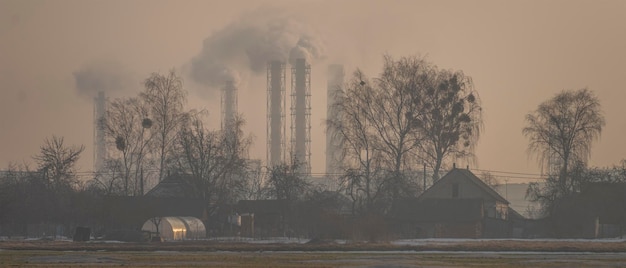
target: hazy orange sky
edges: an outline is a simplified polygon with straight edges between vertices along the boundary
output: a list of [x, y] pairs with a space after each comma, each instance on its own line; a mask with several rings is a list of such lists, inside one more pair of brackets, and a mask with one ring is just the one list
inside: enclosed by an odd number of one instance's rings
[[[384, 52], [393, 56], [424, 55], [441, 68], [462, 70], [472, 78], [483, 102], [485, 127], [477, 147], [478, 165], [480, 169], [539, 174], [539, 164], [527, 154], [527, 140], [521, 132], [526, 114], [561, 90], [587, 87], [599, 95], [607, 123], [600, 141], [594, 143], [590, 165], [609, 166], [626, 158], [625, 78], [626, 74], [626, 1], [381, 1], [344, 0], [338, 1], [214, 1], [94, 0], [0, 1], [0, 170], [11, 162], [30, 162], [45, 138], [54, 135], [63, 136], [68, 144], [85, 144], [86, 150], [79, 164], [81, 171], [91, 171], [93, 150], [93, 103], [90, 97], [78, 94], [73, 74], [87, 64], [102, 61], [114, 62], [133, 80], [131, 88], [117, 94], [131, 96], [141, 89], [141, 81], [154, 71], [164, 72], [174, 67], [182, 72], [192, 59], [200, 53], [205, 39], [229, 25], [250, 16], [289, 16], [309, 27], [325, 45], [325, 58], [312, 63], [312, 172], [324, 172], [324, 151], [325, 141], [323, 121], [326, 116], [326, 67], [332, 63], [343, 63], [349, 75], [357, 66], [371, 76], [379, 74]], [[239, 106], [247, 121], [247, 131], [256, 137], [251, 157], [265, 159], [266, 137], [266, 86], [264, 75], [249, 74], [242, 82], [239, 92]], [[219, 128], [219, 95], [185, 77], [191, 107], [208, 109], [212, 114], [212, 127]]]

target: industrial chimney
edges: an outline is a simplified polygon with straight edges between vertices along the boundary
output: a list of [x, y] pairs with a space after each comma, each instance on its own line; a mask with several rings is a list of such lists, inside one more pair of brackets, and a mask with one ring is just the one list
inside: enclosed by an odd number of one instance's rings
[[[341, 87], [344, 81], [344, 72], [343, 65], [337, 64], [332, 64], [328, 66], [327, 81], [327, 120], [339, 120], [340, 112], [336, 105], [341, 93]], [[342, 142], [340, 136], [331, 128], [326, 129], [326, 174], [332, 175], [338, 173], [339, 164], [341, 149], [340, 147]]]
[[99, 91], [94, 99], [94, 114], [93, 112], [94, 120], [94, 157], [93, 161], [94, 167], [94, 171], [100, 171], [104, 166], [105, 160], [107, 156], [106, 146], [105, 141], [105, 136], [104, 129], [100, 125], [100, 121], [104, 119], [105, 114], [106, 110], [106, 99], [104, 91]]
[[310, 159], [310, 128], [311, 130], [310, 121], [311, 112], [310, 99], [310, 65], [307, 64], [306, 60], [302, 58], [298, 58], [292, 67], [291, 80], [292, 89], [291, 90], [291, 143], [292, 157], [300, 162], [301, 166], [300, 173], [310, 175], [311, 170]]
[[286, 105], [285, 90], [285, 63], [278, 61], [270, 61], [267, 66], [267, 151], [267, 165], [272, 166], [280, 164], [284, 162], [285, 154], [285, 135], [286, 131], [285, 116], [284, 110]]
[[232, 131], [233, 126], [237, 112], [238, 100], [237, 89], [233, 80], [227, 80], [222, 91], [221, 102], [222, 123], [221, 125], [223, 131]]

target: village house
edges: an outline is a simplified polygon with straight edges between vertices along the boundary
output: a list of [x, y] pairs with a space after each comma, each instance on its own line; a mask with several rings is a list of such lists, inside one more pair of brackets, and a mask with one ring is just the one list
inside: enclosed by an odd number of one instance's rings
[[392, 224], [396, 225], [400, 236], [404, 237], [421, 238], [487, 238], [510, 237], [522, 237], [524, 221], [523, 217], [509, 206], [509, 202], [492, 188], [486, 184], [468, 169], [453, 168], [417, 198], [400, 200], [394, 203], [391, 212]]

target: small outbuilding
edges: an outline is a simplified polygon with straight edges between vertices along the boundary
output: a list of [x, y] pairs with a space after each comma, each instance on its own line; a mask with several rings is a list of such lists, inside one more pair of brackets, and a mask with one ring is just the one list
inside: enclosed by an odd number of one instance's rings
[[153, 233], [158, 233], [161, 238], [167, 241], [174, 241], [192, 239], [198, 239], [206, 237], [206, 230], [204, 224], [200, 219], [193, 217], [155, 217], [150, 219], [149, 219], [143, 224], [142, 231], [147, 231]]

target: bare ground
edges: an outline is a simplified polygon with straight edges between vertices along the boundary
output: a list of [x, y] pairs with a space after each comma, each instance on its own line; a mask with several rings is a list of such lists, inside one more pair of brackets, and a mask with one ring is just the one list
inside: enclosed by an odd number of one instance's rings
[[239, 242], [199, 241], [168, 242], [158, 243], [108, 243], [95, 241], [87, 242], [56, 241], [40, 240], [25, 241], [0, 241], [0, 249], [7, 250], [37, 250], [70, 251], [212, 251], [231, 251], [240, 252], [263, 251], [385, 251], [478, 251], [483, 252], [487, 251], [496, 252], [567, 252], [626, 253], [626, 241], [602, 240], [460, 240], [426, 240], [417, 244], [377, 243], [348, 243], [340, 244], [331, 242], [306, 244], [290, 243], [273, 243], [263, 244]]

